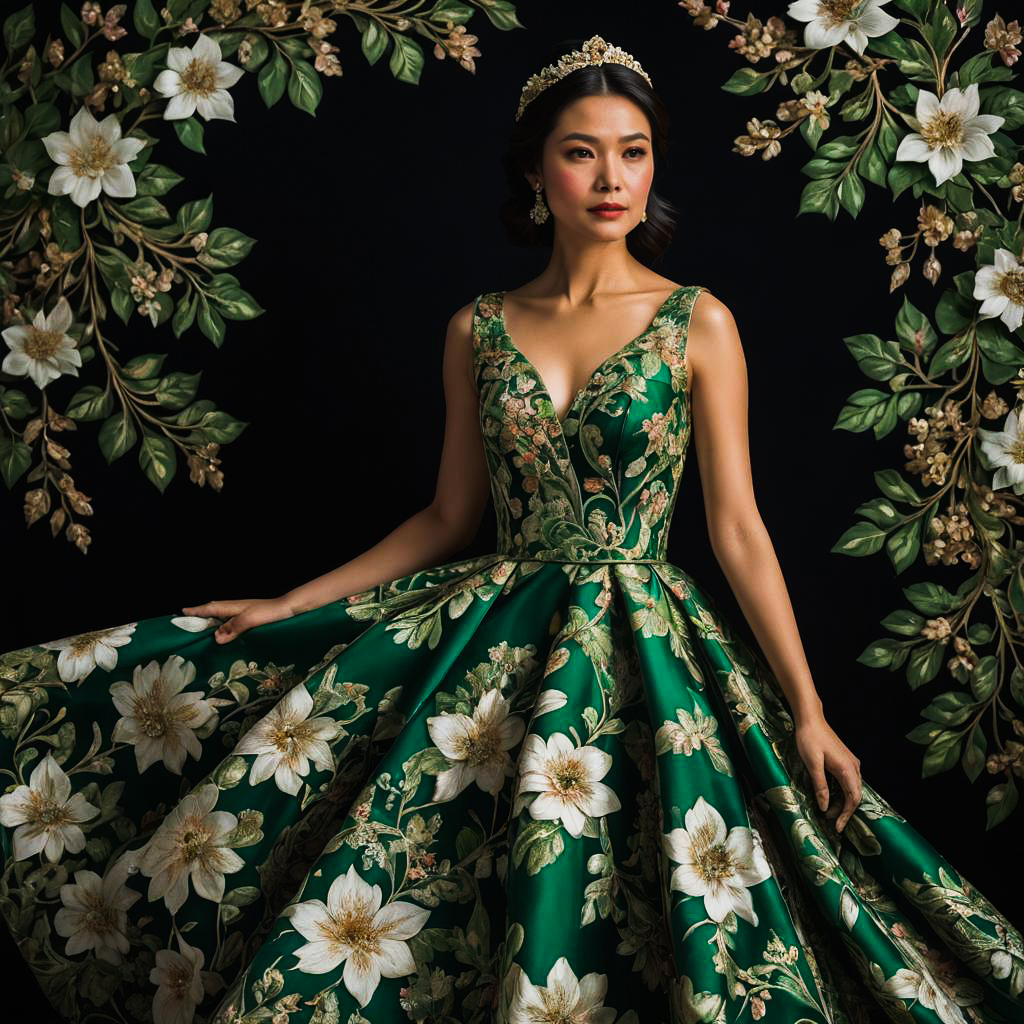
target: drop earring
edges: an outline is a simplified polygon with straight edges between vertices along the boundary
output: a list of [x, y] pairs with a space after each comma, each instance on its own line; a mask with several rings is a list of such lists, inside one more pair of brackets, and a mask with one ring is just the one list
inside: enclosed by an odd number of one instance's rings
[[540, 225], [544, 223], [548, 218], [549, 214], [549, 210], [541, 195], [542, 185], [539, 181], [535, 187], [536, 196], [534, 204], [530, 211], [530, 218], [535, 224]]
[[640, 218], [641, 222], [646, 222], [647, 220], [647, 215], [646, 208]]

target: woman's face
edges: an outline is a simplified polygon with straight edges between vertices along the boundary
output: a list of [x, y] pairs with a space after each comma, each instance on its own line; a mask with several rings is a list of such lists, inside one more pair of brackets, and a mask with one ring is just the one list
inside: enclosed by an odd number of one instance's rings
[[[584, 97], [567, 106], [545, 141], [539, 175], [528, 176], [532, 188], [539, 179], [544, 187], [543, 198], [561, 227], [600, 240], [612, 240], [623, 237], [640, 222], [652, 183], [654, 167], [650, 125], [644, 112], [627, 97], [611, 94]], [[622, 205], [626, 210], [614, 215], [592, 212], [590, 208], [605, 202]]]

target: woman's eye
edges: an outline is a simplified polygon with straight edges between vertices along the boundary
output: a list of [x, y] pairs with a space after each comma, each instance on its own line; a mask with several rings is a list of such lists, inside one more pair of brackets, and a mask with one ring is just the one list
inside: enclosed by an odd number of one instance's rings
[[[635, 146], [636, 147], [631, 147], [625, 152], [630, 153], [635, 153], [639, 156], [645, 155], [646, 151], [643, 147]], [[570, 156], [580, 153], [590, 155], [590, 150], [582, 147], [578, 147], [570, 151]]]

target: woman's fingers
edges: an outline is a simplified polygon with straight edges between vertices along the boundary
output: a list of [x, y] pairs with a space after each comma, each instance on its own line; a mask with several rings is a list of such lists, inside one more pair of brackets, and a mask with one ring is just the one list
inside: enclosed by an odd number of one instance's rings
[[249, 600], [228, 600], [212, 601], [200, 605], [183, 607], [182, 610], [185, 614], [211, 617], [228, 618], [238, 613], [253, 602]]
[[837, 830], [841, 831], [852, 814], [860, 803], [862, 795], [859, 766], [850, 761], [839, 766], [835, 772], [838, 776], [845, 795], [845, 801], [841, 813], [836, 822]]

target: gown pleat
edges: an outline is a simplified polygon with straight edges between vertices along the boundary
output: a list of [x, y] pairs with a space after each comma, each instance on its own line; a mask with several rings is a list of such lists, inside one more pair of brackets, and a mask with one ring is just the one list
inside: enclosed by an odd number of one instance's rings
[[695, 1022], [1024, 1024], [1024, 948], [1020, 932], [869, 784], [842, 834], [817, 804], [782, 691], [760, 653], [742, 640], [705, 590], [664, 554], [690, 431], [685, 354], [686, 328], [701, 285], [674, 289], [644, 332], [601, 363], [560, 422], [539, 375], [505, 330], [502, 292], [481, 294], [474, 304], [474, 360], [500, 550], [431, 567], [216, 644], [217, 620], [167, 614], [0, 654], [0, 844], [4, 857], [0, 906], [19, 950], [60, 1020], [180, 1024], [390, 1024], [410, 1020], [426, 1024], [691, 1024]]

